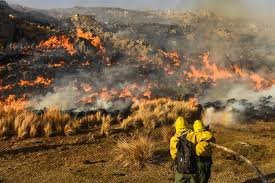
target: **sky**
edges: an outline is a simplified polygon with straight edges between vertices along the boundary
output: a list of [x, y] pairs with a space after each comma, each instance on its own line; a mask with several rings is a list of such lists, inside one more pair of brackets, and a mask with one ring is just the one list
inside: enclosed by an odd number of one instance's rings
[[[251, 12], [256, 14], [260, 12], [267, 14], [275, 12], [275, 0], [216, 0], [6, 0], [8, 3], [17, 4], [34, 8], [46, 9], [55, 8], [68, 8], [76, 6], [91, 7], [103, 6], [106, 7], [118, 7], [132, 9], [191, 9], [198, 6], [200, 4], [207, 2], [214, 2], [220, 4], [223, 2], [224, 6], [228, 6], [228, 2], [234, 2], [234, 4], [240, 4]], [[235, 8], [240, 8], [238, 5]]]

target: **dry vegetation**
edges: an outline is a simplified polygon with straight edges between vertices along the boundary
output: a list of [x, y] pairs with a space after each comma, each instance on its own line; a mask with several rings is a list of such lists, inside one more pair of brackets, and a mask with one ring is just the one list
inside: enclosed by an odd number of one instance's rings
[[[2, 173], [3, 180], [9, 182], [31, 182], [36, 182], [42, 178], [50, 178], [44, 182], [69, 182], [74, 179], [78, 182], [92, 182], [97, 179], [99, 183], [114, 180], [113, 182], [172, 182], [174, 176], [170, 166], [169, 141], [174, 132], [174, 128], [171, 124], [174, 120], [172, 116], [182, 115], [188, 118], [194, 109], [187, 102], [172, 101], [168, 99], [160, 99], [149, 101], [144, 100], [134, 104], [131, 109], [132, 114], [120, 122], [117, 116], [104, 115], [101, 111], [75, 120], [67, 114], [57, 109], [50, 109], [39, 115], [30, 111], [16, 110], [11, 108], [7, 110], [0, 109], [0, 131], [2, 137], [17, 136], [22, 139], [43, 136], [66, 135], [70, 137], [60, 137], [29, 139], [18, 142], [15, 138], [1, 141], [0, 146], [4, 155], [0, 160], [3, 165], [0, 169]], [[247, 157], [261, 169], [270, 180], [274, 180], [274, 133], [275, 127], [273, 122], [260, 122], [248, 124], [237, 124], [233, 127], [216, 126], [210, 127], [219, 143]], [[215, 149], [213, 158], [214, 162], [212, 172], [211, 182], [234, 182], [257, 181], [254, 172], [233, 156]], [[154, 125], [150, 125], [150, 119], [155, 119]], [[106, 136], [106, 138], [97, 138], [97, 133], [101, 136]], [[29, 172], [38, 172], [31, 176]], [[125, 128], [120, 127], [124, 124]], [[69, 136], [76, 134], [78, 136]]]
[[[9, 108], [1, 108], [0, 113], [0, 136], [4, 137], [17, 136], [21, 139], [29, 138], [30, 137], [45, 136], [49, 137], [59, 135], [73, 135], [84, 129], [88, 129], [91, 127], [101, 124], [100, 134], [109, 136], [111, 126], [114, 122], [118, 122], [117, 116], [113, 117], [109, 115], [102, 114], [100, 111], [93, 115], [85, 116], [79, 119], [72, 118], [69, 114], [63, 112], [55, 108], [47, 109], [43, 114], [39, 115], [31, 111], [23, 110], [17, 110], [11, 107]], [[176, 118], [180, 115], [186, 117], [190, 116], [194, 109], [190, 103], [181, 101], [175, 101], [165, 98], [161, 98], [163, 99], [137, 101], [132, 107], [130, 116], [129, 116], [121, 122], [121, 126], [124, 130], [131, 128], [144, 127], [147, 129], [154, 129], [157, 127], [173, 123]], [[164, 137], [166, 132], [164, 130]]]
[[116, 145], [113, 151], [113, 153], [114, 161], [123, 166], [124, 167], [142, 167], [146, 164], [145, 163], [152, 159], [155, 148], [155, 143], [152, 139], [147, 136], [138, 136], [137, 138], [127, 139], [120, 139]]
[[122, 122], [121, 126], [125, 129], [132, 127], [135, 127], [142, 126], [149, 129], [153, 129], [159, 126], [167, 125], [168, 124], [172, 124], [178, 116], [184, 116], [185, 118], [189, 118], [191, 114], [191, 113], [195, 111], [195, 108], [187, 102], [178, 101], [174, 101], [170, 99], [162, 98], [163, 99], [147, 100], [143, 100], [139, 102], [136, 102], [132, 107], [132, 111], [131, 115]]

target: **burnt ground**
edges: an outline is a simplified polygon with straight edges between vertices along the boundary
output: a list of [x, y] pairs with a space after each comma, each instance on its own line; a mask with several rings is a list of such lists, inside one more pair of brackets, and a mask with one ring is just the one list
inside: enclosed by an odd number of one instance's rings
[[[0, 141], [1, 152], [0, 157], [0, 182], [85, 182], [168, 182], [173, 182], [173, 173], [170, 168], [170, 158], [168, 150], [169, 145], [162, 142], [158, 144], [158, 156], [157, 160], [153, 160], [142, 169], [132, 168], [123, 168], [113, 163], [112, 158], [112, 149], [118, 138], [127, 135], [123, 133], [112, 134], [108, 137], [96, 139], [93, 137], [94, 131], [89, 132], [91, 133], [81, 134], [76, 136], [66, 137], [59, 137], [28, 139], [21, 141], [15, 139], [3, 140]], [[212, 128], [218, 143], [233, 149], [249, 158], [252, 161], [265, 173], [271, 182], [275, 182], [275, 142], [274, 140], [275, 122], [258, 123], [247, 125], [238, 125], [232, 128], [218, 127]], [[239, 162], [232, 156], [217, 150], [214, 151], [214, 164], [211, 182], [235, 182], [259, 182], [252, 171], [244, 164]], [[156, 129], [152, 135], [158, 134], [159, 129]]]

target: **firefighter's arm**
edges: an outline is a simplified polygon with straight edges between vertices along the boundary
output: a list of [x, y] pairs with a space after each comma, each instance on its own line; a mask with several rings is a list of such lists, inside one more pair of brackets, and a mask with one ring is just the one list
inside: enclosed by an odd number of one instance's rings
[[177, 151], [177, 147], [176, 147], [178, 139], [176, 137], [172, 137], [170, 140], [170, 154], [173, 160], [174, 159], [175, 159]]

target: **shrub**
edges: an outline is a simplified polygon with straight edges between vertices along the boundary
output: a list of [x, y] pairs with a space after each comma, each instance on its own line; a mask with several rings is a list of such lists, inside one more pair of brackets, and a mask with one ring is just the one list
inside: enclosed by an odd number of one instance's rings
[[44, 128], [45, 135], [47, 136], [51, 136], [57, 133], [58, 134], [64, 134], [64, 129], [67, 123], [69, 123], [71, 120], [70, 114], [64, 113], [58, 109], [54, 108], [51, 108], [46, 111], [42, 117], [43, 124]]
[[154, 151], [155, 151], [155, 142], [150, 138], [146, 136], [138, 136], [137, 138], [127, 139], [120, 139], [117, 143], [113, 151], [114, 159], [114, 161], [124, 167], [131, 167], [129, 166], [136, 167], [140, 167], [138, 168], [144, 167], [147, 162], [152, 159]]
[[105, 116], [102, 117], [102, 118], [101, 133], [100, 131], [101, 135], [109, 135], [109, 131], [111, 126], [111, 122], [113, 121], [112, 117], [109, 115]]
[[174, 134], [174, 132], [175, 130], [173, 126], [166, 126], [161, 128], [161, 132], [162, 138], [165, 143], [169, 143], [171, 138]]
[[171, 124], [175, 121], [178, 116], [182, 116], [187, 117], [196, 110], [196, 108], [192, 106], [187, 102], [181, 101], [174, 101], [170, 99], [166, 98], [162, 98], [160, 99], [150, 100], [146, 100], [138, 101], [132, 106], [131, 111], [132, 109], [132, 114], [121, 123], [122, 128], [126, 129], [130, 127], [138, 127], [140, 123], [141, 124], [146, 128], [151, 129], [153, 129], [159, 126]]

